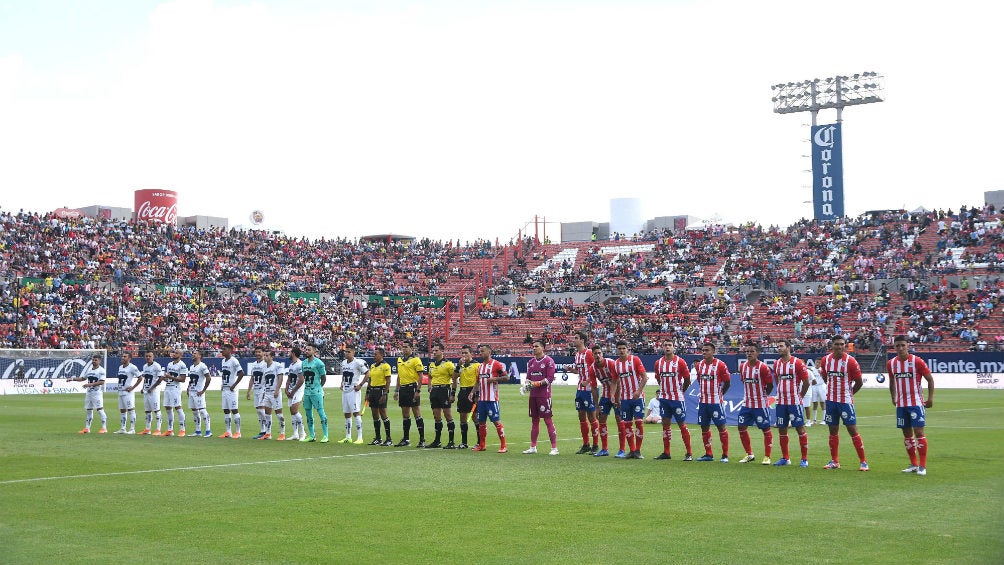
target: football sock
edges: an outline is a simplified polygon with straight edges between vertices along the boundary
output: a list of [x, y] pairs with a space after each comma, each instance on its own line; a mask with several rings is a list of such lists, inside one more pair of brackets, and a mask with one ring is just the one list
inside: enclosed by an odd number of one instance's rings
[[839, 449], [839, 435], [831, 434], [829, 437], [829, 444], [831, 456], [831, 460], [835, 462], [839, 461], [838, 457]]
[[185, 430], [186, 426], [186, 415], [183, 409], [177, 409], [179, 425], [180, 430]]
[[916, 440], [912, 437], [905, 437], [904, 442], [909, 458], [911, 465], [915, 466], [918, 464], [917, 451], [917, 445]]
[[604, 451], [608, 449], [608, 427], [606, 423], [598, 423], [598, 427], [599, 437], [601, 441], [601, 447]]
[[752, 453], [751, 441], [750, 436], [746, 428], [740, 428], [739, 431], [740, 440], [744, 450], [747, 455], [751, 455]]
[[98, 413], [100, 417], [101, 423], [101, 427], [105, 429], [107, 422], [107, 417], [106, 412], [102, 409], [98, 409]]
[[915, 440], [919, 457], [919, 465], [925, 467], [926, 467], [926, 461], [928, 446], [926, 435], [920, 437]]
[[229, 414], [225, 414], [225, 421], [226, 433], [230, 433], [232, 429], [232, 415], [228, 413]]
[[352, 421], [351, 417], [349, 417], [344, 419], [344, 425], [346, 438], [350, 438], [351, 436], [352, 425]]
[[461, 433], [461, 442], [466, 445], [468, 442], [468, 437], [469, 425], [467, 421], [461, 421], [460, 427]]
[[386, 439], [389, 440], [391, 439], [391, 423], [389, 419], [383, 419], [383, 423]]
[[586, 421], [580, 421], [580, 431], [582, 438], [582, 443], [585, 445], [589, 443], [589, 423]]
[[773, 439], [773, 433], [769, 428], [764, 431], [764, 439], [763, 437], [764, 445], [764, 453], [766, 457], [771, 457], [772, 453]]
[[285, 417], [283, 412], [277, 412], [276, 415], [277, 415], [280, 427], [280, 434], [285, 435], [286, 428]]
[[126, 428], [127, 418], [127, 414], [125, 413], [121, 413], [120, 416], [120, 426], [123, 430], [124, 429]]
[[719, 435], [720, 441], [722, 445], [722, 449], [723, 457], [727, 457], [729, 449], [729, 434], [727, 429], [719, 430]]
[[[598, 421], [594, 419], [589, 422], [591, 434], [592, 442], [594, 446], [598, 444], [599, 432], [599, 425]], [[604, 449], [606, 448], [604, 444]]]
[[411, 419], [409, 418], [403, 418], [403, 440], [407, 441], [410, 439]]
[[789, 438], [787, 434], [781, 434], [779, 438], [781, 451], [781, 455], [783, 459], [790, 459], [789, 454]]
[[155, 412], [156, 426], [157, 431], [160, 431], [162, 426], [162, 415], [160, 411]]
[[199, 412], [204, 425], [204, 431], [210, 431], [211, 429], [210, 422], [210, 418], [208, 413], [206, 409], [201, 409]]
[[306, 416], [308, 435], [314, 438], [315, 434], [315, 424], [312, 410], [307, 412]]
[[415, 424], [419, 434], [419, 441], [424, 443], [425, 437], [424, 419], [421, 417], [416, 417]]
[[545, 422], [548, 432], [548, 434], [552, 449], [557, 449], [557, 436], [555, 427], [552, 418], [546, 418]]
[[373, 424], [375, 435], [375, 440], [381, 440], [382, 438], [381, 432], [382, 432], [381, 420], [377, 417], [373, 417]]
[[87, 410], [86, 413], [85, 425], [85, 429], [89, 430], [91, 427], [93, 419], [93, 411], [91, 410]]
[[634, 421], [636, 430], [635, 433], [635, 450], [639, 452], [641, 451], [644, 437], [644, 419], [637, 419]]
[[194, 425], [196, 433], [201, 432], [201, 417], [198, 411], [193, 410], [193, 417]]
[[530, 436], [531, 440], [531, 447], [535, 447], [537, 443], [537, 439], [539, 434], [539, 418], [534, 417], [536, 418], [532, 418], [531, 427], [531, 432]]
[[449, 443], [453, 443], [455, 436], [455, 422], [452, 420], [447, 420], [446, 424], [448, 432], [449, 439]]
[[478, 439], [478, 445], [484, 448], [486, 441], [487, 430], [486, 425], [482, 423], [477, 425]]
[[173, 431], [174, 427], [174, 413], [173, 409], [168, 409], [167, 411], [168, 429], [169, 431]]
[[435, 438], [434, 442], [439, 443], [441, 439], [443, 427], [443, 422], [440, 420], [435, 420], [434, 422]]
[[852, 442], [855, 448], [860, 461], [862, 462], [866, 461], [865, 450], [864, 452], [863, 442], [859, 434], [852, 436]]
[[713, 456], [711, 439], [712, 435], [709, 429], [707, 432], [702, 430], [702, 439], [706, 452], [706, 456]]
[[152, 418], [152, 414], [148, 412], [145, 415], [145, 429], [150, 429], [151, 427]]
[[495, 423], [497, 433], [500, 439], [501, 445], [502, 448], [506, 448], [506, 439], [503, 425], [501, 421]]
[[132, 429], [135, 429], [136, 417], [136, 412], [134, 411], [130, 411], [129, 414], [129, 419], [131, 426]]
[[617, 425], [618, 431], [618, 435], [619, 447], [620, 451], [624, 451], [626, 438], [625, 431], [625, 426], [623, 421], [618, 420]]
[[687, 454], [692, 454], [691, 443], [691, 437], [689, 429], [685, 423], [680, 425], [680, 430], [681, 434]]
[[258, 408], [256, 409], [259, 421], [260, 431], [264, 433], [266, 428], [266, 413], [264, 408]]
[[668, 455], [670, 454], [670, 449], [672, 436], [672, 432], [670, 427], [665, 427], [662, 434], [663, 438], [664, 453]]
[[798, 436], [802, 460], [803, 459], [807, 459], [808, 453], [808, 437], [807, 433], [802, 433]]
[[623, 437], [627, 445], [629, 451], [632, 452], [636, 450], [636, 446], [635, 437], [634, 433], [632, 429], [631, 422], [620, 422], [620, 425], [623, 431]]
[[234, 433], [241, 433], [241, 417], [239, 413], [235, 413], [233, 415]]

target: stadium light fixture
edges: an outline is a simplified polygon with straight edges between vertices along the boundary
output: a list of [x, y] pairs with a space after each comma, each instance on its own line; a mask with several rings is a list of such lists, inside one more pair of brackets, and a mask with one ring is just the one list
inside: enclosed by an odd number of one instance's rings
[[801, 112], [812, 112], [812, 125], [816, 125], [817, 112], [824, 109], [837, 109], [837, 122], [842, 121], [842, 109], [846, 107], [884, 101], [883, 93], [884, 87], [884, 77], [875, 72], [867, 71], [848, 76], [841, 75], [833, 76], [822, 79], [817, 78], [797, 82], [779, 83], [772, 86], [773, 112], [780, 114], [785, 114]]

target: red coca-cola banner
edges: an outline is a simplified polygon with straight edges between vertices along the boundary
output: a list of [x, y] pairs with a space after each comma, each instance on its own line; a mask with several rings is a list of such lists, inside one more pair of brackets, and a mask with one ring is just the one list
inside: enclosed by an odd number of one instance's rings
[[177, 216], [177, 193], [171, 190], [151, 189], [135, 190], [135, 221], [155, 221], [175, 224]]

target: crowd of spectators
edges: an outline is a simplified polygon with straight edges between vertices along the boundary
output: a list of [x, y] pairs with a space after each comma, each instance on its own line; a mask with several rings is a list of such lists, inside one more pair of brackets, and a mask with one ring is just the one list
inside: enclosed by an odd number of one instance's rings
[[[504, 307], [492, 307], [484, 294], [465, 297], [464, 308], [490, 320], [536, 317], [557, 349], [571, 330], [585, 328], [602, 344], [630, 336], [638, 353], [656, 352], [659, 339], [674, 338], [684, 350], [694, 350], [707, 338], [737, 347], [747, 339], [771, 340], [760, 331], [766, 324], [791, 329], [793, 336], [810, 347], [825, 336], [843, 332], [862, 349], [876, 349], [893, 333], [906, 333], [918, 343], [937, 343], [953, 338], [976, 349], [1000, 349], [1004, 338], [981, 334], [981, 322], [1000, 317], [1001, 286], [998, 274], [1004, 269], [1001, 217], [991, 206], [919, 213], [886, 212], [825, 223], [802, 221], [783, 229], [747, 224], [737, 227], [713, 226], [677, 234], [662, 229], [617, 242], [615, 251], [606, 243], [585, 244], [574, 257], [555, 258], [561, 246], [542, 245], [529, 238], [503, 246], [489, 242], [312, 240], [265, 232], [181, 227], [96, 219], [58, 219], [49, 214], [0, 212], [0, 346], [166, 350], [176, 346], [214, 351], [227, 341], [245, 350], [262, 342], [282, 350], [309, 340], [331, 353], [352, 342], [364, 351], [383, 346], [393, 349], [406, 337], [426, 344], [440, 337], [445, 311], [428, 305], [428, 297], [443, 297], [455, 312], [457, 288], [488, 288], [488, 294], [518, 296]], [[611, 304], [547, 297], [527, 301], [525, 294], [604, 291], [620, 297]], [[763, 290], [756, 304], [746, 304], [744, 294], [751, 289]], [[950, 288], [945, 275], [966, 274], [959, 288]], [[895, 291], [873, 280], [899, 279]], [[502, 335], [504, 325], [492, 323], [489, 334]], [[790, 290], [792, 283], [808, 283], [800, 290]], [[893, 308], [893, 292], [902, 296]], [[643, 295], [638, 289], [663, 291]]]

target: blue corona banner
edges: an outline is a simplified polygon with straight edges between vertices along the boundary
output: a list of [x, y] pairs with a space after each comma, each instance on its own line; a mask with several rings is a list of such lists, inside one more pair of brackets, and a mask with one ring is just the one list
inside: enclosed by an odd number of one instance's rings
[[818, 221], [831, 221], [844, 216], [844, 196], [842, 170], [841, 124], [837, 123], [811, 127], [811, 151], [813, 182], [813, 196], [814, 218]]

